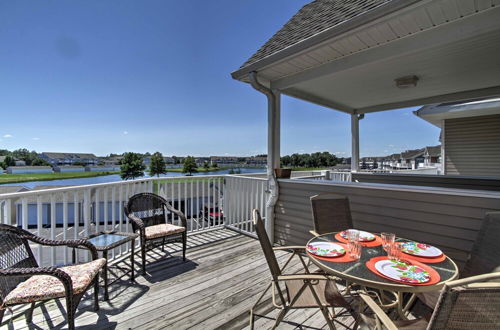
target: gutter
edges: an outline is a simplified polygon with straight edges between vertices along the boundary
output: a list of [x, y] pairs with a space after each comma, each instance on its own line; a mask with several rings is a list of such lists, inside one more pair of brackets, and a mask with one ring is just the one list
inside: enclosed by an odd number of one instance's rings
[[[266, 202], [266, 212], [267, 216], [265, 224], [267, 233], [272, 243], [274, 240], [274, 209], [279, 197], [279, 185], [274, 170], [275, 156], [272, 151], [275, 151], [273, 146], [271, 149], [271, 141], [275, 141], [268, 132], [268, 144], [267, 167], [267, 192], [270, 193], [269, 197]], [[261, 84], [258, 80], [256, 71], [251, 71], [248, 76], [251, 86], [256, 90], [266, 95], [268, 102], [268, 131], [274, 134], [280, 134], [274, 131], [273, 123], [270, 119], [277, 109], [276, 106], [278, 99], [277, 95], [270, 89]]]

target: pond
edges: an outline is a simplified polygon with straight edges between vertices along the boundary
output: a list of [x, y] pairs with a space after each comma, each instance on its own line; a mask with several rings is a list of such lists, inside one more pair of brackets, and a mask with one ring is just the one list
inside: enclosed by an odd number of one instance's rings
[[[73, 185], [85, 185], [103, 183], [122, 181], [122, 180], [119, 174], [115, 174], [111, 175], [86, 178], [63, 179], [59, 180], [37, 181], [33, 181], [18, 183], [6, 184], [1, 185], [3, 186], [24, 186], [30, 189], [32, 189], [37, 186], [50, 186]], [[229, 174], [230, 169], [225, 169], [225, 170], [206, 172], [193, 173], [193, 176], [220, 175]], [[260, 168], [239, 168], [234, 170], [242, 174], [247, 173], [264, 173], [266, 169]], [[160, 175], [160, 177], [170, 177], [185, 176], [185, 173], [169, 172], [165, 175]], [[146, 174], [143, 178], [147, 178], [151, 176]]]

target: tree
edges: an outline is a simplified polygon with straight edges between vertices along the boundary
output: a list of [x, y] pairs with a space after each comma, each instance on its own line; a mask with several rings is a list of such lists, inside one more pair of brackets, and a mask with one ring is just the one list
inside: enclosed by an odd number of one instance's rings
[[218, 168], [218, 164], [215, 162], [213, 162], [212, 167], [214, 168]]
[[23, 149], [18, 149], [13, 151], [12, 154], [14, 158], [25, 161], [26, 165], [31, 165], [32, 161], [36, 158], [38, 158], [36, 151], [29, 151], [28, 149], [22, 148]]
[[167, 173], [166, 166], [163, 156], [160, 152], [155, 152], [151, 157], [151, 161], [150, 165], [149, 174], [151, 176], [155, 176], [155, 174], [158, 178], [161, 174], [165, 174]]
[[183, 173], [189, 173], [189, 175], [192, 175], [192, 173], [196, 173], [197, 171], [197, 166], [194, 157], [190, 156], [188, 156], [184, 159], [183, 168]]
[[205, 161], [203, 166], [206, 172], [207, 171], [208, 171], [210, 167], [209, 163], [206, 161]]
[[46, 161], [44, 159], [38, 158], [36, 158], [32, 160], [31, 165], [34, 166], [50, 166], [50, 164]]
[[121, 172], [120, 175], [122, 179], [126, 180], [144, 176], [144, 171], [146, 167], [143, 162], [143, 158], [140, 154], [131, 152], [126, 152], [128, 153], [124, 153], [124, 157], [122, 160], [120, 168]]
[[15, 166], [15, 161], [13, 157], [9, 155], [5, 157], [4, 162], [5, 166], [7, 167], [11, 166]]

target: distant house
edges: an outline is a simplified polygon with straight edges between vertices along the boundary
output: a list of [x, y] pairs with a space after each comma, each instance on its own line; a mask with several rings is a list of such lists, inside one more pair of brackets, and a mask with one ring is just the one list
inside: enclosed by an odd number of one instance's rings
[[78, 172], [84, 172], [85, 170], [86, 169], [82, 166], [71, 166], [67, 165], [69, 166], [53, 166], [53, 168], [54, 172], [59, 173]]
[[40, 158], [45, 160], [53, 165], [74, 165], [75, 163], [79, 163], [87, 165], [97, 165], [100, 161], [98, 157], [91, 153], [72, 153], [50, 152], [42, 152], [39, 156]]
[[52, 167], [48, 166], [11, 166], [7, 168], [7, 173], [10, 174], [20, 174], [39, 173], [52, 173]]
[[215, 164], [219, 165], [217, 166], [226, 165], [231, 165], [238, 164], [239, 162], [239, 158], [241, 157], [229, 156], [210, 156], [210, 164], [213, 166]]
[[116, 171], [120, 171], [120, 166], [118, 165], [105, 165], [103, 166], [87, 166], [84, 168], [86, 172], [103, 172], [107, 171], [109, 172]]
[[440, 157], [441, 159], [441, 145], [437, 145], [439, 146], [429, 146], [425, 148], [424, 155], [424, 166], [429, 167], [439, 167], [441, 162]]
[[487, 176], [500, 177], [500, 98], [454, 103], [448, 103], [425, 106], [414, 112], [419, 117], [442, 129], [441, 130], [441, 141], [442, 145], [441, 156], [442, 169], [445, 175]]
[[424, 154], [425, 148], [409, 150], [401, 153], [401, 157], [400, 168], [405, 169], [413, 169], [411, 170], [417, 169], [420, 165], [424, 163]]
[[23, 160], [15, 160], [15, 166], [26, 166], [26, 162]]

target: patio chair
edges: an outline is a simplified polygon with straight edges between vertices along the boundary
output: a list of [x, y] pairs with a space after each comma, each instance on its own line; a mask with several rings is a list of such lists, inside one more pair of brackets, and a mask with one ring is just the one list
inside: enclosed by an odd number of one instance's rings
[[[344, 307], [352, 316], [356, 315], [354, 309], [344, 297], [340, 293], [335, 283], [334, 278], [321, 274], [311, 274], [301, 255], [305, 248], [300, 246], [293, 246], [273, 247], [267, 235], [265, 228], [258, 210], [253, 210], [253, 220], [258, 237], [272, 276], [271, 282], [260, 296], [250, 311], [250, 328], [254, 329], [255, 310], [262, 299], [272, 286], [272, 302], [275, 307], [281, 310], [272, 329], [277, 327], [290, 309], [315, 308], [319, 308], [323, 315], [329, 328], [334, 330], [333, 320], [336, 315], [330, 315], [328, 307]], [[282, 273], [295, 255], [299, 258], [305, 273], [286, 275]], [[274, 252], [276, 250], [288, 250], [293, 252], [281, 269]], [[285, 286], [285, 290], [282, 290], [280, 284]]]
[[[491, 212], [486, 214], [481, 227], [474, 244], [472, 250], [461, 274], [461, 278], [469, 277], [496, 271], [500, 271], [500, 212]], [[417, 294], [417, 297], [426, 305], [431, 308], [434, 308], [439, 297], [439, 292], [437, 291], [428, 292]]]
[[403, 329], [409, 329], [413, 330], [422, 329], [500, 329], [500, 281], [500, 272], [496, 272], [457, 280], [445, 284], [442, 290], [437, 304], [429, 321], [423, 318], [407, 321], [392, 321], [369, 295], [360, 294], [361, 298], [376, 315], [376, 319], [371, 322], [371, 328], [382, 329], [382, 323], [388, 330]]
[[350, 209], [349, 200], [347, 197], [336, 194], [328, 193], [315, 195], [310, 198], [312, 211], [314, 230], [310, 231], [313, 235], [317, 236], [332, 232], [337, 232], [354, 227], [353, 226]]
[[[10, 225], [0, 224], [0, 324], [4, 315], [5, 310], [11, 306], [20, 304], [31, 303], [31, 307], [27, 312], [26, 319], [28, 323], [32, 323], [32, 316], [35, 303], [57, 298], [66, 297], [67, 321], [69, 329], [75, 329], [74, 321], [76, 309], [85, 292], [94, 285], [94, 308], [96, 312], [99, 308], [98, 299], [98, 292], [99, 272], [106, 263], [106, 259], [98, 258], [97, 250], [92, 244], [84, 240], [51, 240], [39, 237], [25, 230]], [[39, 267], [39, 266], [30, 247], [29, 242], [47, 246], [63, 246], [83, 248], [90, 251], [92, 258], [91, 262], [57, 268], [53, 267]]]
[[[187, 234], [186, 232], [187, 222], [185, 215], [180, 211], [172, 207], [164, 198], [152, 193], [140, 193], [131, 197], [125, 207], [125, 213], [131, 221], [133, 231], [139, 233], [140, 238], [142, 262], [143, 273], [146, 274], [146, 251], [161, 246], [163, 252], [165, 244], [174, 243], [182, 243], [183, 249], [183, 261], [185, 261]], [[180, 222], [181, 226], [173, 224], [176, 217]]]

